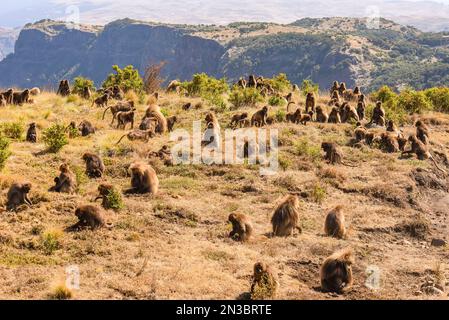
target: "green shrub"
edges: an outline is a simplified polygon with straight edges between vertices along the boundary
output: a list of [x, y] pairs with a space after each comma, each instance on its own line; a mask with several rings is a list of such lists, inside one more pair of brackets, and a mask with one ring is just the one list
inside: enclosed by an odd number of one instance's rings
[[271, 79], [268, 79], [269, 84], [270, 84], [275, 91], [280, 93], [281, 92], [289, 91], [291, 87], [292, 86], [290, 81], [288, 79], [286, 74], [282, 73], [279, 74]]
[[5, 123], [1, 124], [0, 129], [1, 134], [10, 139], [19, 140], [21, 139], [24, 133], [25, 129], [23, 124], [19, 122], [8, 122], [10, 123]]
[[200, 97], [207, 101], [211, 104], [217, 106], [219, 109], [224, 110], [226, 109], [226, 104], [223, 98], [223, 94], [227, 93], [229, 91], [229, 87], [225, 79], [218, 79], [211, 77], [204, 73], [199, 74], [195, 74], [192, 79], [192, 81], [187, 81], [182, 83], [181, 86], [186, 92], [188, 96], [195, 97]]
[[418, 113], [420, 114], [426, 111], [432, 110], [433, 108], [432, 104], [430, 100], [423, 91], [415, 91], [410, 89], [406, 89], [399, 94], [398, 101], [398, 108], [407, 111], [409, 114]]
[[110, 209], [118, 211], [124, 208], [124, 205], [121, 193], [114, 188], [108, 195], [107, 198], [107, 207], [104, 209]]
[[447, 87], [440, 87], [436, 88], [431, 88], [424, 91], [426, 96], [431, 102], [435, 111], [444, 112], [449, 113], [449, 88]]
[[274, 96], [270, 97], [268, 102], [270, 106], [285, 106], [286, 102], [282, 97], [277, 96]]
[[314, 83], [310, 80], [303, 80], [300, 89], [303, 96], [307, 96], [308, 93], [312, 92], [316, 94], [318, 94], [319, 90], [319, 85]]
[[64, 285], [59, 285], [49, 294], [49, 298], [53, 300], [68, 300], [72, 298], [73, 296], [73, 294], [71, 290]]
[[286, 119], [286, 112], [283, 110], [277, 110], [276, 114], [275, 115], [276, 121], [279, 122], [284, 122]]
[[135, 66], [130, 65], [126, 66], [123, 70], [116, 65], [112, 67], [115, 72], [110, 74], [109, 75], [102, 85], [103, 88], [108, 88], [117, 85], [121, 88], [126, 92], [133, 89], [136, 93], [140, 94], [143, 90], [143, 80], [140, 76], [138, 70], [133, 67]]
[[41, 241], [44, 252], [49, 255], [53, 254], [55, 251], [61, 248], [61, 238], [63, 237], [63, 233], [61, 231], [57, 230], [51, 230], [43, 233], [41, 237]]
[[323, 203], [323, 201], [326, 195], [326, 189], [319, 184], [315, 184], [313, 188], [311, 194], [314, 201], [319, 204]]
[[371, 94], [371, 99], [375, 101], [381, 101], [382, 103], [386, 103], [389, 101], [395, 100], [397, 99], [397, 95], [391, 88], [387, 86], [383, 86], [377, 91]]
[[11, 153], [9, 150], [10, 141], [5, 137], [0, 135], [0, 171], [4, 169], [7, 160], [11, 154]]
[[75, 78], [74, 81], [72, 92], [75, 94], [81, 95], [84, 91], [85, 86], [86, 87], [88, 87], [92, 90], [95, 90], [94, 82], [92, 80], [80, 76]]
[[312, 161], [319, 161], [321, 158], [321, 150], [320, 146], [311, 144], [308, 139], [304, 138], [301, 138], [295, 145], [295, 153], [300, 156], [304, 156], [308, 158]]
[[264, 100], [259, 91], [255, 88], [245, 88], [245, 89], [234, 86], [229, 96], [229, 101], [236, 109], [244, 107], [255, 107], [258, 102], [262, 102]]
[[47, 129], [43, 132], [43, 140], [47, 147], [48, 147], [48, 151], [55, 153], [61, 150], [64, 146], [68, 144], [68, 140], [67, 136], [65, 132], [65, 126], [59, 124], [55, 124]]

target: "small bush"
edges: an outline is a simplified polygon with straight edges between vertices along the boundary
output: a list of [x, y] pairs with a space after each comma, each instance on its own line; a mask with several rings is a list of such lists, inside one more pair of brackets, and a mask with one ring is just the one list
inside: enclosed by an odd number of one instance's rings
[[295, 153], [300, 156], [304, 156], [308, 158], [312, 161], [319, 161], [321, 158], [321, 150], [320, 146], [310, 144], [309, 140], [304, 138], [301, 138], [295, 145]]
[[435, 111], [444, 112], [449, 113], [449, 88], [445, 87], [440, 87], [442, 88], [431, 88], [424, 91], [424, 92], [427, 97], [431, 102]]
[[229, 91], [229, 87], [225, 79], [218, 79], [211, 77], [204, 73], [199, 74], [194, 74], [192, 81], [187, 81], [182, 83], [181, 87], [188, 93], [186, 94], [192, 97], [200, 97], [209, 102], [209, 103], [218, 107], [218, 109], [224, 111], [226, 108], [226, 104], [224, 100], [222, 95]]
[[420, 91], [416, 91], [408, 89], [401, 92], [398, 98], [398, 105], [399, 109], [402, 109], [406, 111], [410, 114], [417, 113], [421, 114], [423, 112], [432, 110], [433, 108], [432, 104], [430, 100], [425, 94], [424, 92]]
[[166, 62], [161, 62], [158, 64], [149, 64], [146, 69], [145, 71], [144, 80], [144, 86], [146, 93], [151, 94], [152, 94], [158, 91], [161, 87], [164, 81], [164, 80], [161, 76], [161, 72], [164, 67], [166, 64]]
[[9, 123], [5, 123], [1, 124], [0, 129], [1, 134], [6, 137], [10, 139], [19, 140], [21, 139], [24, 133], [25, 129], [23, 124], [19, 122], [11, 122]]
[[386, 103], [389, 101], [394, 100], [397, 98], [397, 94], [389, 87], [387, 86], [383, 86], [377, 91], [371, 94], [371, 100], [376, 101], [381, 101], [382, 103]]
[[10, 141], [5, 137], [0, 135], [0, 171], [4, 169], [7, 160], [11, 154], [11, 153], [9, 150]]
[[269, 83], [276, 92], [284, 92], [290, 90], [291, 86], [292, 86], [290, 81], [288, 79], [286, 74], [282, 73], [280, 73], [280, 74], [271, 79], [267, 79]]
[[319, 204], [322, 204], [324, 199], [326, 195], [326, 189], [319, 184], [316, 184], [313, 188], [311, 194], [314, 201]]
[[143, 81], [139, 74], [138, 70], [133, 67], [135, 66], [129, 65], [122, 69], [115, 65], [112, 67], [115, 72], [110, 74], [109, 75], [102, 85], [103, 88], [108, 88], [117, 85], [121, 88], [126, 92], [130, 90], [134, 90], [135, 92], [140, 94], [143, 90], [143, 85], [144, 87]]
[[56, 230], [51, 230], [43, 233], [41, 237], [41, 241], [44, 252], [48, 255], [52, 254], [57, 250], [61, 248], [61, 240], [63, 236], [63, 235], [62, 231]]
[[67, 99], [67, 103], [77, 103], [79, 100], [80, 99], [78, 95], [72, 94], [68, 96]]
[[57, 124], [56, 124], [46, 129], [43, 133], [43, 140], [46, 145], [47, 146], [49, 151], [55, 153], [61, 150], [64, 146], [68, 144], [68, 139], [66, 135], [65, 130], [66, 129], [63, 125]]
[[92, 80], [79, 76], [81, 77], [76, 77], [74, 80], [73, 88], [72, 90], [73, 94], [75, 94], [79, 95], [83, 94], [84, 90], [85, 87], [89, 87], [91, 90], [95, 90], [94, 82]]
[[278, 110], [275, 115], [276, 121], [279, 122], [284, 122], [286, 119], [286, 112], [282, 110]]
[[49, 298], [51, 299], [58, 300], [68, 300], [72, 298], [73, 296], [73, 294], [71, 290], [64, 285], [60, 285], [55, 288], [54, 288], [53, 292], [49, 294]]
[[268, 104], [271, 106], [285, 106], [286, 104], [286, 100], [281, 97], [277, 96], [273, 96], [269, 98]]
[[245, 88], [245, 89], [234, 86], [229, 96], [229, 101], [236, 109], [244, 107], [255, 107], [258, 102], [262, 102], [264, 100], [259, 91], [255, 88]]
[[303, 96], [307, 96], [308, 93], [312, 92], [316, 94], [318, 94], [319, 90], [319, 85], [314, 83], [310, 80], [303, 80], [302, 84], [301, 85], [300, 90]]
[[115, 189], [114, 189], [108, 194], [107, 199], [107, 207], [106, 205], [105, 209], [110, 209], [118, 211], [124, 208], [124, 205], [121, 193]]

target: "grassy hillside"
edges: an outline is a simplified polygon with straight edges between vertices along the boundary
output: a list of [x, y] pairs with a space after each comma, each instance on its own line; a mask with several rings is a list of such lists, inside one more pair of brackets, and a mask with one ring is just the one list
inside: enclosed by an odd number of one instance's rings
[[[0, 299], [45, 299], [54, 296], [57, 286], [64, 284], [67, 266], [78, 266], [81, 273], [79, 290], [73, 290], [73, 299], [235, 299], [244, 297], [249, 290], [254, 262], [263, 261], [272, 265], [279, 277], [278, 299], [444, 299], [448, 295], [432, 295], [420, 287], [427, 282], [440, 283], [447, 289], [449, 247], [430, 246], [433, 238], [446, 238], [448, 233], [449, 179], [428, 162], [401, 158], [399, 154], [389, 154], [367, 146], [357, 149], [348, 146], [354, 126], [347, 124], [324, 124], [310, 123], [306, 126], [283, 123], [274, 124], [271, 128], [279, 129], [281, 171], [276, 176], [263, 177], [259, 175], [259, 167], [252, 165], [189, 165], [168, 167], [157, 161], [151, 161], [162, 184], [158, 196], [128, 196], [124, 198], [125, 208], [118, 212], [108, 211], [107, 220], [115, 225], [109, 230], [70, 232], [64, 230], [78, 221], [73, 212], [78, 205], [91, 202], [96, 197], [98, 184], [107, 180], [120, 190], [129, 187], [128, 166], [136, 160], [149, 162], [148, 153], [170, 143], [168, 135], [156, 137], [147, 144], [139, 142], [114, 144], [124, 133], [109, 126], [110, 116], [101, 121], [103, 110], [90, 107], [91, 102], [72, 96], [65, 98], [47, 92], [37, 96], [33, 105], [0, 107], [0, 123], [38, 123], [38, 144], [25, 143], [22, 137], [11, 142], [12, 154], [0, 176], [1, 202], [5, 200], [6, 191], [13, 181], [28, 180], [34, 185], [31, 192], [32, 208], [25, 208], [16, 213], [0, 212]], [[324, 259], [336, 250], [345, 247], [353, 248], [356, 259], [354, 267], [355, 286], [343, 296], [320, 292], [319, 269]], [[270, 218], [280, 199], [291, 191], [301, 194], [301, 235], [287, 238], [271, 238]], [[46, 153], [41, 131], [55, 123], [80, 122], [90, 120], [98, 130], [92, 137], [74, 138], [58, 154]], [[192, 121], [202, 119], [212, 107], [200, 99], [162, 93], [159, 103], [166, 114], [179, 116], [180, 122], [176, 127], [192, 131]], [[235, 242], [227, 237], [230, 229], [226, 219], [233, 211], [250, 215], [255, 227], [256, 238], [245, 244]], [[432, 147], [443, 152], [449, 148], [449, 115], [439, 113], [428, 113], [419, 117], [431, 126]], [[347, 240], [338, 240], [324, 236], [323, 228], [326, 212], [338, 205], [344, 206], [349, 234]], [[77, 176], [79, 191], [74, 195], [47, 193], [63, 161], [68, 163]], [[322, 141], [335, 141], [341, 146], [347, 162], [354, 163], [356, 167], [327, 165], [322, 159], [319, 148]], [[88, 150], [102, 155], [106, 168], [105, 179], [93, 180], [86, 178], [81, 157]], [[373, 267], [380, 269], [380, 288], [372, 291], [365, 284]], [[219, 123], [226, 128], [234, 111], [218, 112]], [[416, 116], [408, 117], [403, 130], [406, 135], [414, 132], [413, 122]], [[181, 106], [187, 102], [201, 102], [200, 108], [185, 112]], [[143, 115], [147, 105], [138, 104], [137, 123]], [[304, 109], [304, 97], [295, 92], [294, 100]], [[329, 99], [324, 95], [319, 98], [319, 105], [325, 105]], [[274, 114], [285, 107], [270, 107], [270, 116]], [[267, 102], [245, 110], [251, 114]]]

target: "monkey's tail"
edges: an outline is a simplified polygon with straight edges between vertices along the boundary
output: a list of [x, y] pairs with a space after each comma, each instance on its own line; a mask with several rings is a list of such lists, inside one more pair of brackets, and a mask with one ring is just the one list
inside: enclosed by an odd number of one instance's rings
[[120, 138], [120, 139], [116, 144], [116, 145], [120, 144], [123, 139], [128, 135], [126, 133], [124, 136]]
[[357, 165], [353, 165], [342, 161], [341, 164], [345, 166], [354, 168], [359, 167]]
[[110, 106], [106, 108], [103, 114], [102, 120], [106, 119], [105, 118], [106, 113], [111, 107]]
[[433, 157], [429, 158], [432, 160], [437, 169], [441, 171], [442, 173], [447, 174], [447, 172], [438, 165], [436, 161]]

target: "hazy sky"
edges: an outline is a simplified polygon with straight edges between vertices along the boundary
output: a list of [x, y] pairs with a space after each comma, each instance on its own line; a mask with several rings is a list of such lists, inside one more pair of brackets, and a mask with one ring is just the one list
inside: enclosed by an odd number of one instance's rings
[[381, 16], [389, 18], [408, 19], [425, 22], [429, 18], [442, 19], [443, 26], [447, 18], [449, 22], [449, 0], [430, 0], [426, 1], [416, 0], [309, 0], [38, 0], [1, 0], [3, 10], [0, 13], [0, 26], [11, 27], [16, 27], [45, 18], [66, 20], [75, 17], [82, 23], [92, 23], [103, 24], [115, 19], [127, 17], [145, 20], [176, 23], [211, 23], [222, 24], [237, 21], [268, 21], [286, 23], [305, 17], [336, 16], [366, 16], [372, 6], [376, 6], [379, 10]]

